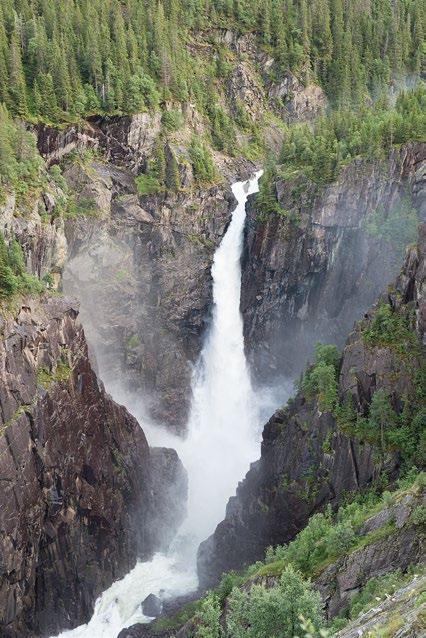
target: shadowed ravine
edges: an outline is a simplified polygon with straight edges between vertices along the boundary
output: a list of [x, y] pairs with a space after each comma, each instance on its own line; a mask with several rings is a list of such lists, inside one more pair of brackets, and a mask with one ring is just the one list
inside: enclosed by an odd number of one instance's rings
[[[141, 603], [150, 592], [165, 599], [184, 594], [196, 589], [198, 582], [196, 572], [196, 554], [199, 543], [214, 531], [216, 525], [224, 516], [226, 503], [252, 462], [259, 456], [260, 429], [264, 407], [260, 403], [252, 387], [244, 352], [243, 327], [240, 311], [241, 271], [240, 263], [246, 201], [249, 194], [257, 192], [261, 170], [250, 181], [234, 183], [232, 189], [238, 203], [225, 236], [216, 252], [212, 269], [213, 287], [213, 309], [211, 327], [206, 336], [200, 359], [194, 371], [192, 384], [193, 398], [186, 440], [174, 437], [164, 430], [157, 430], [142, 422], [151, 444], [166, 444], [176, 449], [188, 473], [189, 485], [188, 514], [167, 555], [157, 553], [151, 561], [138, 564], [126, 577], [112, 585], [97, 601], [93, 617], [88, 624], [59, 635], [64, 637], [81, 638], [95, 635], [99, 638], [115, 638], [120, 630], [137, 622], [150, 621], [142, 614]], [[136, 412], [143, 411], [139, 406], [128, 406]]]

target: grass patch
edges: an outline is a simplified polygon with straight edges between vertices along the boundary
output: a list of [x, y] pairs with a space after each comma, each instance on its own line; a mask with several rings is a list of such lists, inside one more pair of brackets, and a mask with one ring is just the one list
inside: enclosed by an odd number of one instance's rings
[[149, 175], [145, 174], [141, 174], [135, 178], [138, 195], [142, 196], [146, 196], [156, 194], [161, 192], [164, 190], [159, 181], [156, 177]]
[[49, 369], [43, 366], [38, 368], [36, 376], [37, 381], [37, 385], [40, 386], [46, 390], [55, 382], [63, 382], [69, 379], [72, 373], [72, 369], [68, 362], [60, 360], [56, 366], [55, 371], [49, 371]]

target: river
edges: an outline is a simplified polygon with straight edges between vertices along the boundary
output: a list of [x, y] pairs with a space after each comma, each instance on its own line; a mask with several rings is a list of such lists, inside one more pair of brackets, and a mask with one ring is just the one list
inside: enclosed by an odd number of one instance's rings
[[244, 352], [243, 325], [240, 309], [241, 277], [241, 256], [247, 196], [258, 191], [259, 170], [252, 179], [231, 185], [238, 204], [233, 212], [231, 222], [221, 243], [215, 253], [212, 269], [213, 289], [213, 308], [211, 325], [206, 335], [199, 361], [195, 368], [192, 383], [193, 399], [189, 420], [187, 437], [183, 440], [161, 431], [156, 431], [142, 423], [150, 444], [171, 446], [176, 449], [188, 473], [189, 485], [188, 515], [167, 554], [156, 554], [149, 562], [139, 562], [131, 572], [104, 592], [96, 602], [94, 613], [88, 624], [60, 634], [61, 638], [115, 638], [122, 629], [138, 622], [149, 622], [141, 610], [141, 603], [150, 592], [164, 598], [190, 593], [197, 587], [196, 554], [200, 542], [210, 535], [224, 516], [226, 503], [247, 471], [251, 462], [259, 456], [262, 410], [251, 384], [249, 371]]

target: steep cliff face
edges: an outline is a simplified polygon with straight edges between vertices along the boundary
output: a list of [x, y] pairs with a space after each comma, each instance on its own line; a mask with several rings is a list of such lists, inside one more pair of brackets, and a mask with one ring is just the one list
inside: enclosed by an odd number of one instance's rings
[[[393, 152], [387, 162], [358, 160], [343, 169], [336, 183], [321, 188], [301, 177], [276, 183], [277, 198], [283, 208], [299, 219], [292, 223], [285, 217], [273, 214], [264, 220], [253, 199], [250, 203], [244, 243], [241, 308], [243, 313], [246, 345], [257, 379], [266, 381], [281, 375], [293, 375], [299, 372], [312, 352], [313, 346], [318, 341], [342, 344], [355, 319], [359, 318], [398, 272], [401, 258], [398, 242], [406, 229], [389, 226], [388, 234], [380, 232], [386, 221], [397, 217], [399, 208], [408, 206], [409, 199], [422, 219], [426, 217], [426, 145], [412, 144]], [[375, 215], [379, 220], [379, 228], [373, 232], [366, 227]]]
[[[358, 490], [368, 485], [384, 468], [389, 478], [397, 473], [401, 457], [395, 452], [381, 458], [368, 443], [368, 434], [353, 437], [332, 410], [324, 410], [315, 398], [308, 398], [305, 392], [300, 392], [286, 408], [279, 410], [265, 426], [260, 460], [254, 464], [228, 504], [225, 519], [217, 527], [215, 533], [199, 547], [198, 565], [201, 584], [206, 587], [216, 583], [222, 572], [239, 568], [262, 557], [266, 547], [289, 541], [306, 523], [310, 515], [328, 503], [337, 504], [345, 493]], [[404, 333], [408, 341], [398, 345], [398, 330], [393, 328], [388, 338], [378, 336], [375, 342], [365, 336], [372, 325], [380, 333], [380, 319], [375, 320], [379, 306], [369, 313], [355, 328], [349, 338], [342, 355], [337, 391], [342, 405], [351, 404], [358, 414], [367, 415], [374, 395], [380, 389], [389, 396], [395, 409], [400, 412], [416, 389], [416, 374], [424, 363], [424, 352], [419, 345], [425, 331], [425, 269], [426, 233], [423, 225], [418, 246], [409, 250], [401, 276], [381, 301], [395, 316], [410, 316], [411, 311], [416, 311], [415, 319], [411, 318], [411, 332]]]
[[[40, 297], [21, 297], [0, 303], [0, 477], [3, 487], [0, 497], [0, 634], [8, 638], [49, 635], [89, 620], [96, 597], [115, 580], [130, 570], [138, 559], [167, 546], [184, 515], [186, 498], [186, 474], [175, 452], [161, 448], [150, 449], [138, 423], [125, 409], [112, 401], [93, 371], [75, 300], [45, 293]], [[27, 271], [41, 278], [49, 276], [49, 286], [58, 287], [68, 254], [64, 220], [57, 209], [65, 193], [52, 181], [47, 181], [42, 192], [20, 200], [10, 193], [0, 208], [0, 229], [7, 243], [16, 238], [21, 247]]]
[[[137, 558], [147, 556], [168, 540], [155, 533], [156, 525], [174, 530], [182, 518], [186, 487], [183, 468], [174, 452], [159, 449], [150, 451], [141, 428], [124, 408], [115, 404], [105, 392], [90, 365], [83, 331], [77, 317], [75, 302], [62, 298], [46, 298], [39, 300], [29, 299], [20, 304], [16, 312], [4, 312], [1, 320], [0, 377], [0, 473], [3, 486], [0, 498], [0, 514], [2, 566], [0, 581], [1, 636], [49, 635], [62, 628], [76, 625], [89, 619], [96, 596], [116, 579], [124, 575], [134, 564]], [[171, 483], [175, 483], [173, 500], [167, 496]]]
[[70, 186], [91, 202], [95, 215], [70, 220], [66, 226], [70, 255], [64, 275], [64, 291], [78, 296], [81, 302], [82, 316], [90, 342], [96, 352], [102, 378], [114, 385], [119, 378], [120, 385], [142, 395], [150, 416], [180, 432], [186, 421], [189, 404], [192, 364], [199, 354], [204, 326], [211, 302], [211, 280], [210, 271], [215, 249], [223, 235], [230, 219], [234, 199], [231, 192], [221, 186], [170, 196], [137, 196], [133, 175], [125, 168], [118, 169], [110, 164], [95, 162], [87, 169], [73, 164], [63, 172]]

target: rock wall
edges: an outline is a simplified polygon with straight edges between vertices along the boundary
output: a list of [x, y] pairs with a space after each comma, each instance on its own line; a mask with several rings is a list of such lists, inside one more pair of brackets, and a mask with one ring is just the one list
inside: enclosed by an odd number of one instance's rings
[[244, 243], [241, 305], [247, 351], [257, 380], [264, 382], [276, 380], [277, 376], [293, 376], [299, 373], [312, 353], [314, 344], [319, 341], [341, 345], [353, 324], [372, 303], [398, 272], [402, 258], [396, 246], [399, 237], [393, 235], [391, 245], [388, 239], [368, 234], [366, 224], [376, 210], [383, 211], [384, 219], [409, 197], [421, 218], [426, 219], [426, 144], [415, 143], [394, 151], [387, 162], [357, 160], [343, 169], [336, 182], [321, 188], [301, 177], [276, 183], [277, 198], [283, 208], [298, 217], [297, 224], [275, 214], [263, 220], [253, 197], [250, 201]]
[[[115, 580], [127, 573], [139, 559], [167, 546], [184, 517], [187, 491], [186, 474], [175, 452], [164, 448], [149, 448], [144, 433], [134, 418], [107, 395], [92, 366], [76, 300], [46, 293], [38, 298], [20, 298], [0, 303], [0, 477], [3, 487], [0, 496], [0, 635], [5, 638], [47, 636], [89, 620], [96, 597]], [[52, 276], [51, 286], [58, 287], [69, 250], [63, 218], [55, 213], [57, 204], [65, 194], [52, 182], [47, 182], [43, 194], [19, 201], [11, 193], [0, 208], [0, 229], [7, 242], [15, 237], [22, 247], [27, 271], [39, 277]]]
[[67, 293], [77, 295], [81, 302], [82, 316], [89, 340], [96, 353], [101, 375], [110, 388], [120, 379], [120, 386], [142, 397], [151, 418], [180, 432], [186, 423], [189, 404], [192, 367], [198, 356], [211, 303], [212, 287], [210, 271], [214, 254], [230, 220], [234, 199], [227, 187], [215, 186], [208, 189], [198, 189], [173, 196], [137, 196], [133, 175], [125, 168], [117, 168], [108, 163], [93, 162], [88, 169], [74, 164], [63, 172], [70, 186], [92, 202], [96, 215], [70, 220], [66, 226], [70, 255], [64, 275], [64, 288]]
[[[369, 445], [351, 438], [340, 430], [333, 415], [320, 410], [315, 399], [308, 400], [302, 391], [285, 408], [277, 411], [265, 426], [260, 459], [254, 463], [245, 478], [238, 486], [236, 495], [229, 500], [225, 518], [217, 527], [213, 535], [199, 546], [198, 567], [201, 587], [209, 587], [215, 584], [223, 572], [240, 568], [261, 558], [267, 546], [286, 543], [305, 526], [310, 516], [328, 503], [336, 505], [345, 493], [358, 490], [368, 485], [380, 471], [386, 470], [390, 478], [398, 472], [398, 455], [390, 454], [384, 467]], [[368, 346], [363, 338], [363, 332], [373, 316], [374, 311], [367, 314], [364, 320], [356, 325], [344, 348], [340, 366], [339, 396], [343, 404], [349, 395], [359, 414], [366, 414], [374, 392], [382, 388], [390, 392], [394, 404], [401, 406], [404, 396], [409, 396], [414, 390], [415, 371], [424, 363], [424, 353], [410, 352], [409, 364], [389, 345]], [[426, 263], [426, 226], [422, 225], [418, 245], [409, 249], [402, 273], [384, 298], [395, 310], [408, 306], [416, 310], [416, 320], [414, 329], [422, 341], [426, 326]]]
[[[89, 620], [96, 597], [115, 580], [130, 570], [138, 557], [145, 557], [166, 544], [167, 539], [152, 534], [156, 526], [168, 528], [171, 534], [182, 519], [186, 490], [184, 471], [175, 452], [161, 449], [150, 451], [142, 430], [133, 417], [106, 394], [90, 365], [84, 336], [75, 302], [58, 297], [39, 300], [26, 299], [15, 313], [4, 313], [1, 320], [0, 367], [0, 477], [3, 487], [0, 496], [0, 550], [2, 558], [0, 581], [0, 634], [6, 638], [51, 634]], [[175, 498], [170, 499], [168, 491], [172, 486]]]

